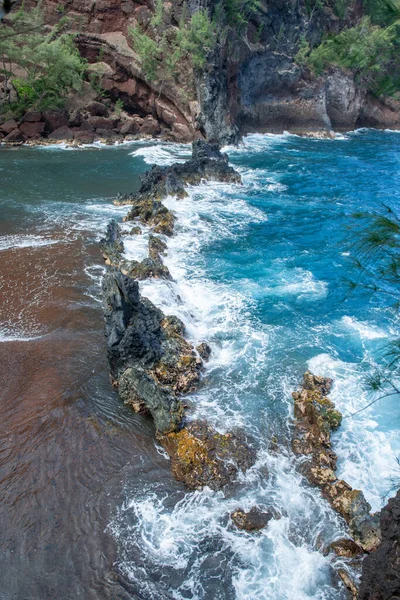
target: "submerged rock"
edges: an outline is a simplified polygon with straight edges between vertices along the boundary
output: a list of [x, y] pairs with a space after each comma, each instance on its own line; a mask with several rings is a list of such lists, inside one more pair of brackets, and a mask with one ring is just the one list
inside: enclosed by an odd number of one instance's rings
[[204, 361], [208, 361], [211, 355], [211, 349], [209, 345], [205, 342], [203, 342], [197, 346], [196, 349], [200, 356]]
[[387, 504], [382, 510], [380, 514], [380, 525], [382, 536], [382, 542], [378, 549], [363, 560], [361, 583], [359, 593], [359, 600], [397, 600], [400, 596], [400, 489], [394, 498], [390, 499]]
[[159, 436], [159, 439], [171, 458], [173, 475], [179, 480], [183, 482], [191, 489], [201, 489], [206, 486], [214, 490], [219, 490], [234, 480], [240, 471], [244, 472], [254, 464], [256, 459], [256, 452], [249, 447], [242, 433], [229, 433], [221, 434], [204, 421], [193, 421], [180, 431]]
[[370, 514], [371, 507], [360, 490], [354, 490], [344, 481], [338, 479], [335, 472], [336, 468], [337, 457], [331, 447], [331, 432], [339, 427], [342, 417], [339, 411], [335, 410], [335, 405], [325, 396], [330, 392], [332, 385], [331, 379], [316, 376], [308, 372], [304, 376], [304, 380], [302, 390], [293, 393], [295, 422], [296, 431], [292, 444], [293, 449], [296, 454], [308, 456], [310, 460], [303, 464], [302, 468], [310, 482], [320, 487], [324, 496], [330, 503], [334, 509], [342, 515], [348, 524], [356, 542], [367, 552], [374, 550], [380, 544], [380, 534], [378, 516]]
[[231, 514], [231, 518], [236, 527], [249, 532], [258, 531], [264, 528], [271, 519], [280, 517], [273, 509], [265, 511], [262, 511], [258, 506], [252, 507], [247, 513], [242, 509], [237, 509]]

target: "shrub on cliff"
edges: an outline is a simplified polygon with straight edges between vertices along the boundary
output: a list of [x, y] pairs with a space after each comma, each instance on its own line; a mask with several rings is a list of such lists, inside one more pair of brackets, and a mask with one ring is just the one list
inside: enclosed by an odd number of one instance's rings
[[304, 38], [300, 42], [298, 54], [295, 59], [299, 65], [308, 67], [318, 76], [331, 65], [347, 68], [353, 70], [357, 82], [369, 91], [378, 95], [383, 93], [390, 94], [400, 89], [400, 65], [399, 40], [400, 22], [396, 19], [390, 26], [382, 27], [372, 24], [370, 16], [365, 16], [357, 26], [344, 30], [337, 35], [324, 40], [321, 44], [311, 50]]
[[0, 32], [0, 75], [3, 79], [3, 86], [5, 90], [2, 109], [15, 114], [22, 113], [31, 108], [44, 109], [62, 106], [67, 95], [72, 91], [77, 91], [81, 88], [87, 63], [81, 58], [71, 35], [61, 32], [65, 25], [65, 21], [51, 28], [44, 26], [42, 15], [39, 9], [28, 11], [22, 9], [8, 17]]

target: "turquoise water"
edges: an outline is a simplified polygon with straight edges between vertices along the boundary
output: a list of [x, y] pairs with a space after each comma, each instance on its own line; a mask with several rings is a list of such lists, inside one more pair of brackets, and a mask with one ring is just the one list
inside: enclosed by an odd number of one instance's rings
[[[374, 210], [379, 202], [398, 208], [400, 200], [399, 133], [360, 130], [331, 140], [308, 140], [293, 136], [252, 135], [238, 148], [227, 148], [230, 160], [242, 174], [243, 186], [208, 184], [192, 189], [185, 200], [166, 199], [165, 204], [177, 214], [176, 236], [168, 240], [167, 264], [175, 281], [149, 281], [141, 283], [142, 292], [168, 313], [182, 317], [192, 342], [208, 341], [213, 351], [202, 386], [193, 396], [197, 416], [205, 416], [221, 430], [242, 426], [252, 435], [258, 450], [258, 462], [229, 497], [209, 491], [189, 493], [172, 481], [162, 449], [145, 447], [132, 455], [133, 466], [121, 481], [121, 499], [111, 505], [106, 533], [118, 542], [117, 569], [143, 599], [331, 600], [347, 597], [334, 571], [340, 561], [317, 550], [347, 532], [344, 523], [298, 472], [290, 448], [291, 392], [296, 389], [306, 368], [336, 381], [331, 396], [344, 415], [349, 415], [372, 400], [364, 389], [365, 375], [371, 372], [385, 342], [398, 333], [398, 321], [375, 299], [353, 294], [348, 297], [344, 279], [353, 275], [351, 259], [359, 223], [352, 216], [359, 210]], [[127, 209], [111, 207], [110, 201], [117, 191], [126, 192], [137, 187], [137, 175], [153, 163], [166, 164], [188, 157], [190, 149], [185, 145], [135, 144], [126, 147], [81, 150], [39, 149], [0, 150], [1, 175], [7, 191], [3, 203], [0, 249], [63, 243], [79, 240], [96, 242], [110, 217], [122, 218]], [[379, 509], [396, 473], [396, 456], [400, 454], [398, 398], [381, 400], [354, 418], [346, 418], [334, 438], [339, 476], [364, 492], [374, 510]], [[248, 509], [256, 503], [275, 506], [283, 515], [257, 536], [239, 532], [230, 525], [228, 514], [238, 507]], [[79, 284], [99, 315], [101, 265], [97, 256], [83, 247], [84, 271]], [[38, 335], [49, 329], [36, 318], [8, 314], [2, 323], [3, 337]], [[139, 258], [145, 254], [148, 231], [144, 227], [142, 236], [125, 237], [128, 257]]]

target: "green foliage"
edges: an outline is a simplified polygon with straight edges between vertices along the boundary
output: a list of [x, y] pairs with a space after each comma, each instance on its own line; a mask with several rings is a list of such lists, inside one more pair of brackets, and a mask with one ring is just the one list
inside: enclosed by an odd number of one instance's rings
[[261, 4], [259, 0], [220, 0], [219, 7], [217, 6], [216, 11], [217, 21], [221, 20], [220, 14], [223, 14], [228, 26], [240, 32], [246, 27], [251, 18], [259, 9]]
[[344, 19], [346, 16], [348, 5], [348, 4], [347, 0], [335, 0], [335, 2], [333, 6], [333, 10], [336, 16], [341, 19]]
[[300, 66], [304, 67], [309, 65], [310, 61], [309, 57], [310, 53], [310, 46], [305, 36], [301, 36], [298, 51], [294, 58], [295, 62]]
[[217, 29], [214, 21], [211, 21], [205, 9], [199, 9], [191, 18], [188, 25], [180, 28], [177, 34], [177, 45], [181, 50], [189, 53], [195, 66], [200, 68], [203, 67], [206, 61], [207, 54], [214, 49], [217, 39]]
[[124, 103], [121, 99], [117, 99], [116, 103], [115, 101], [114, 111], [118, 117], [121, 116], [122, 111], [124, 108]]
[[135, 28], [129, 27], [128, 31], [133, 43], [133, 48], [140, 58], [145, 76], [148, 81], [154, 81], [157, 77], [157, 70], [161, 56], [161, 52], [156, 42], [149, 36], [145, 33], [137, 26]]
[[400, 0], [363, 0], [364, 7], [368, 15], [370, 16], [373, 23], [383, 26], [387, 26], [391, 24], [396, 20], [400, 18]]
[[364, 17], [356, 27], [346, 29], [337, 35], [325, 40], [318, 46], [310, 51], [306, 41], [302, 38], [296, 59], [297, 63], [303, 66], [307, 65], [316, 75], [320, 75], [330, 64], [354, 70], [358, 82], [375, 94], [390, 90], [394, 92], [397, 87], [397, 82], [400, 78], [400, 64], [397, 39], [398, 35], [398, 27], [396, 23], [388, 27], [384, 28], [372, 24], [370, 17]]
[[163, 24], [164, 16], [163, 4], [163, 0], [156, 0], [155, 5], [155, 13], [152, 18], [151, 20], [151, 24], [155, 27], [159, 27]]
[[[0, 69], [5, 78], [5, 86], [7, 90], [5, 100], [6, 108], [19, 113], [33, 107], [40, 109], [52, 107], [59, 107], [62, 102], [69, 92], [81, 89], [87, 63], [81, 58], [71, 35], [59, 33], [59, 24], [51, 28], [44, 27], [41, 13], [38, 8], [27, 12], [22, 7], [18, 12], [11, 15], [7, 25], [3, 25], [0, 34]], [[11, 107], [11, 93], [10, 86], [17, 95], [17, 102]], [[13, 76], [13, 70], [16, 64], [19, 74], [18, 78]]]
[[[400, 219], [398, 214], [388, 207], [383, 207], [382, 213], [376, 215], [364, 214], [357, 215], [359, 236], [355, 244], [355, 254], [354, 265], [357, 275], [354, 281], [350, 281], [350, 287], [353, 293], [357, 290], [365, 292], [378, 303], [381, 309], [398, 313], [400, 306]], [[366, 388], [372, 392], [379, 392], [379, 395], [371, 404], [382, 397], [400, 393], [398, 384], [400, 375], [400, 339], [396, 338], [383, 347], [379, 367], [366, 380]]]

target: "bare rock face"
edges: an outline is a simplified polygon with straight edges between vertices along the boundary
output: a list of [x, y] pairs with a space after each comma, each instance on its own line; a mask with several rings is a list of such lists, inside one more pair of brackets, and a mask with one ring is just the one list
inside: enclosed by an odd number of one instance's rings
[[363, 564], [361, 582], [359, 593], [359, 600], [397, 600], [400, 596], [400, 491], [398, 491], [396, 496], [390, 499], [386, 506], [382, 510], [380, 516], [380, 525], [382, 536], [382, 542], [378, 549], [364, 559]]
[[21, 129], [18, 128], [14, 129], [4, 137], [4, 141], [9, 143], [20, 142], [24, 141], [26, 138], [20, 130]]
[[0, 126], [0, 131], [4, 133], [6, 135], [10, 134], [11, 132], [18, 128], [18, 123], [13, 119], [12, 119], [5, 122], [1, 125]]
[[72, 140], [74, 137], [74, 132], [67, 126], [63, 126], [56, 129], [49, 134], [48, 138], [52, 140]]
[[231, 519], [237, 528], [250, 532], [258, 531], [266, 527], [269, 521], [274, 518], [280, 518], [280, 516], [273, 508], [265, 511], [261, 510], [258, 506], [253, 507], [247, 512], [241, 509], [235, 510], [231, 515]]
[[51, 133], [60, 128], [64, 127], [68, 127], [69, 121], [68, 114], [64, 111], [51, 110], [47, 110], [42, 113], [42, 118], [45, 123], [47, 132]]
[[201, 362], [197, 359], [191, 346], [170, 322], [175, 323], [176, 317], [167, 317], [148, 300], [140, 296], [137, 281], [130, 277], [123, 275], [119, 269], [109, 266], [103, 282], [105, 325], [108, 356], [112, 380], [124, 402], [130, 405], [139, 412], [149, 412], [153, 417], [157, 430], [162, 433], [176, 430], [181, 422], [183, 414], [183, 407], [177, 396], [192, 390], [199, 381]]
[[201, 489], [206, 486], [214, 490], [219, 490], [234, 480], [240, 471], [245, 471], [255, 463], [256, 455], [240, 433], [229, 433], [223, 434], [219, 433], [204, 421], [194, 421], [178, 432], [172, 432], [158, 438], [171, 457], [173, 475], [179, 480], [183, 482], [191, 489]]
[[330, 503], [334, 509], [342, 515], [347, 522], [357, 544], [366, 552], [370, 552], [379, 546], [380, 540], [379, 518], [370, 514], [371, 507], [365, 499], [361, 490], [354, 490], [344, 481], [338, 479], [335, 472], [336, 468], [337, 457], [331, 446], [331, 432], [338, 428], [341, 422], [341, 413], [335, 409], [334, 403], [325, 396], [331, 391], [332, 379], [318, 377], [308, 372], [304, 374], [303, 390], [293, 393], [294, 404], [295, 426], [296, 430], [292, 444], [293, 449], [296, 454], [308, 456], [310, 460], [303, 465], [303, 470], [310, 482], [320, 487], [324, 496]]

